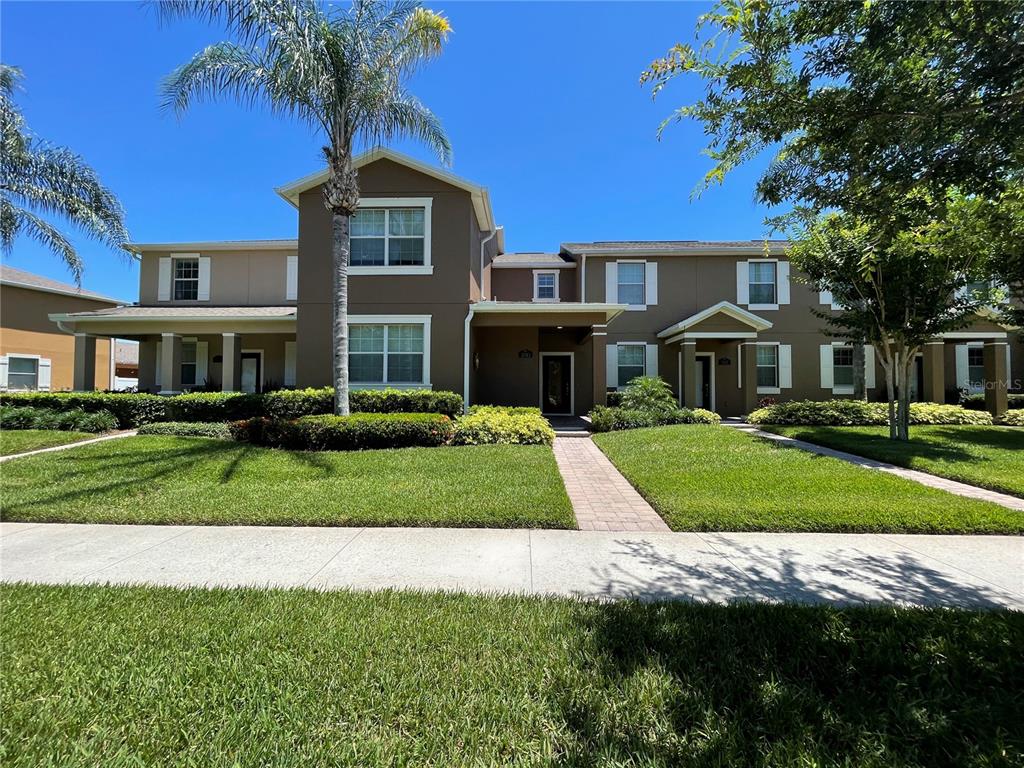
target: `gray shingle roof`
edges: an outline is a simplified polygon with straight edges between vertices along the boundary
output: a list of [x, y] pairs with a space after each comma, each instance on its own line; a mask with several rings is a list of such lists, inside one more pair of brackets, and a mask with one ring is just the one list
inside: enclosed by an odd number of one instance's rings
[[504, 253], [497, 256], [493, 259], [492, 263], [497, 265], [510, 264], [549, 264], [553, 266], [563, 266], [572, 262], [563, 255], [556, 253], [532, 252], [519, 252], [515, 253]]
[[48, 278], [5, 265], [0, 265], [0, 282], [13, 286], [77, 296], [82, 298], [119, 304], [120, 300], [82, 289], [77, 286]]
[[121, 306], [121, 307], [69, 314], [70, 318], [111, 317], [138, 318], [262, 318], [274, 318], [296, 316], [296, 306], [233, 306], [229, 307], [163, 306]]
[[[669, 253], [685, 253], [693, 251], [706, 251], [718, 249], [728, 250], [735, 249], [763, 249], [766, 241], [762, 239], [749, 240], [719, 241], [684, 240], [670, 241], [603, 241], [564, 243], [561, 246], [562, 251], [570, 254], [589, 253], [641, 251], [645, 252], [662, 251]], [[787, 247], [789, 240], [766, 240], [769, 246], [776, 249]]]

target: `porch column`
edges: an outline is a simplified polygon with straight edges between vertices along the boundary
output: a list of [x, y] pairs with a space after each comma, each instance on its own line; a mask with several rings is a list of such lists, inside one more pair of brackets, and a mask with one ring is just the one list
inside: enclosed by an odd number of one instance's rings
[[161, 380], [158, 384], [159, 388], [158, 394], [177, 394], [181, 392], [181, 377], [182, 343], [180, 335], [172, 333], [163, 333], [161, 340]]
[[696, 360], [696, 341], [683, 341], [680, 346], [681, 362], [681, 375], [680, 388], [682, 405], [687, 408], [692, 409], [697, 407]]
[[75, 333], [73, 387], [75, 391], [91, 391], [95, 389], [96, 367], [96, 337], [85, 333]]
[[607, 405], [607, 339], [606, 326], [595, 325], [592, 332], [593, 352], [592, 370], [593, 392], [594, 405]]
[[757, 385], [757, 344], [753, 342], [743, 342], [740, 346], [740, 355], [742, 362], [742, 382], [744, 413], [748, 414], [757, 409], [758, 402]]
[[923, 349], [923, 357], [922, 361], [923, 369], [923, 398], [925, 402], [945, 403], [945, 384], [944, 379], [945, 371], [944, 356], [945, 342], [941, 340], [933, 340], [925, 343]]
[[241, 388], [241, 338], [239, 333], [223, 333], [222, 362], [222, 392], [238, 392]]
[[984, 366], [985, 406], [994, 419], [1002, 418], [1008, 407], [1007, 341], [1003, 340], [985, 342], [984, 348]]

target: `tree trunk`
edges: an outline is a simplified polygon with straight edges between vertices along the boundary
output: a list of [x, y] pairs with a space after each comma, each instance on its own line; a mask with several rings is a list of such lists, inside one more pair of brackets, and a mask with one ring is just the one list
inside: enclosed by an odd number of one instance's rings
[[893, 440], [897, 439], [897, 420], [895, 374], [895, 367], [894, 362], [891, 358], [891, 349], [885, 341], [885, 348], [876, 348], [876, 352], [885, 372], [888, 407], [889, 438]]
[[866, 379], [865, 362], [866, 364], [865, 348], [863, 344], [855, 344], [853, 347], [853, 396], [855, 400], [866, 401], [866, 387], [865, 383]]
[[909, 393], [907, 383], [907, 376], [906, 353], [897, 356], [896, 376], [897, 374], [896, 387], [898, 399], [897, 407], [896, 440], [905, 441], [909, 439]]
[[349, 345], [348, 330], [348, 273], [350, 246], [349, 229], [350, 218], [348, 214], [335, 211], [332, 215], [332, 263], [333, 285], [333, 339], [334, 343], [333, 358], [334, 409], [336, 415], [349, 415], [349, 381], [348, 358]]

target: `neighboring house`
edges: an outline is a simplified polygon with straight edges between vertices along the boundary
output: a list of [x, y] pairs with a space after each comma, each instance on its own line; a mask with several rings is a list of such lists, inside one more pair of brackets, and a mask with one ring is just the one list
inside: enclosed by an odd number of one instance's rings
[[139, 343], [118, 339], [115, 344], [114, 355], [115, 359], [114, 384], [113, 389], [120, 390], [137, 388], [138, 384], [139, 354]]
[[81, 371], [86, 378], [75, 380], [75, 339], [60, 329], [49, 319], [50, 315], [84, 312], [115, 307], [121, 304], [118, 300], [82, 290], [73, 285], [53, 280], [0, 264], [0, 389], [54, 391], [77, 389], [106, 389], [112, 386], [114, 370], [110, 339], [103, 339], [91, 350], [91, 359], [81, 361]]
[[[583, 414], [638, 374], [662, 375], [685, 405], [709, 407], [728, 415], [748, 412], [763, 397], [823, 399], [852, 394], [852, 349], [823, 335], [811, 309], [828, 310], [831, 301], [793, 278], [782, 242], [604, 242], [563, 244], [558, 253], [507, 253], [485, 188], [389, 150], [376, 150], [357, 158], [362, 195], [360, 211], [353, 219], [350, 277], [350, 376], [353, 387], [427, 387], [463, 392], [467, 402], [541, 406], [547, 414]], [[332, 378], [331, 219], [321, 196], [325, 170], [276, 190], [298, 213], [298, 240], [137, 244], [131, 247], [141, 260], [140, 305], [85, 312], [54, 313], [52, 319], [74, 333], [86, 360], [98, 338], [114, 336], [139, 340], [139, 387], [144, 391], [171, 393], [202, 386], [227, 391], [330, 385]], [[985, 380], [1006, 380], [1010, 361], [1019, 379], [1024, 361], [1018, 338], [996, 323], [981, 319], [971, 327], [930, 343], [918, 364], [914, 397], [942, 401]], [[885, 378], [873, 362], [867, 371], [871, 398], [880, 398]]]

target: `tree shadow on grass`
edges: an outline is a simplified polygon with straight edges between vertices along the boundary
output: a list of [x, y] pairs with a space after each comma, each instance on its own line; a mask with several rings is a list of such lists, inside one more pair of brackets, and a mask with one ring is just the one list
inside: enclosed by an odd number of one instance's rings
[[839, 608], [780, 605], [623, 602], [577, 607], [586, 682], [553, 679], [546, 691], [566, 728], [563, 763], [694, 766], [799, 765], [946, 766], [1011, 765], [1021, 758], [1024, 701], [1014, 680], [1024, 679], [1024, 616], [1007, 612], [968, 613], [936, 609]]

